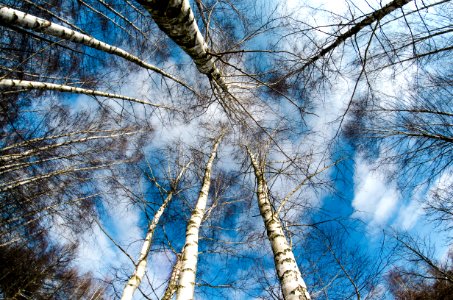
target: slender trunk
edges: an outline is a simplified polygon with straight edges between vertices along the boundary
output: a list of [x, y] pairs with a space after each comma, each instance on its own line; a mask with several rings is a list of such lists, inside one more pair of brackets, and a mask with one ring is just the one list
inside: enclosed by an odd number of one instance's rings
[[177, 289], [177, 284], [179, 277], [181, 269], [182, 261], [182, 255], [178, 253], [177, 257], [177, 261], [176, 261], [174, 266], [165, 292], [161, 300], [171, 300]]
[[71, 29], [51, 22], [41, 18], [1, 5], [0, 6], [0, 24], [13, 25], [40, 32], [63, 39], [82, 44], [92, 48], [116, 55], [134, 63], [144, 68], [151, 70], [180, 84], [194, 92], [186, 83], [171, 75], [165, 72], [159, 68], [146, 62], [122, 49], [108, 44], [98, 40], [90, 36]]
[[190, 219], [187, 225], [185, 244], [183, 250], [183, 255], [181, 269], [177, 291], [177, 300], [190, 300], [194, 298], [195, 279], [197, 267], [198, 255], [198, 243], [200, 226], [204, 217], [210, 185], [212, 165], [216, 155], [217, 149], [223, 136], [223, 133], [215, 142], [206, 166], [201, 189], [198, 198], [196, 205], [192, 212]]
[[128, 300], [132, 299], [134, 293], [139, 286], [142, 280], [146, 270], [148, 254], [151, 247], [152, 239], [154, 232], [158, 222], [166, 207], [171, 200], [174, 192], [170, 192], [156, 213], [149, 227], [141, 250], [140, 255], [133, 274], [129, 279], [123, 291], [122, 295], [121, 300]]
[[91, 133], [109, 133], [122, 132], [127, 133], [127, 132], [131, 132], [133, 131], [128, 131], [128, 127], [123, 129], [101, 130], [85, 130], [65, 133], [63, 134], [47, 136], [35, 138], [12, 144], [11, 144], [0, 149], [0, 151], [4, 151], [12, 149], [26, 146], [39, 142], [46, 140], [57, 139], [64, 137], [66, 137]]
[[5, 183], [0, 185], [0, 192], [5, 192], [34, 182], [39, 181], [53, 177], [70, 173], [81, 172], [96, 170], [100, 169], [107, 168], [116, 164], [121, 164], [126, 162], [124, 161], [121, 161], [112, 163], [108, 164], [89, 167], [83, 167], [79, 168], [75, 167], [71, 167], [55, 171], [49, 173], [31, 177], [21, 179], [10, 182]]
[[309, 300], [310, 298], [306, 285], [302, 277], [293, 254], [292, 250], [285, 236], [281, 222], [278, 216], [272, 206], [269, 197], [267, 184], [261, 168], [253, 153], [247, 150], [252, 163], [257, 184], [257, 194], [259, 209], [264, 222], [268, 238], [270, 242], [274, 257], [275, 266], [280, 283], [283, 295], [285, 300]]
[[122, 132], [109, 135], [93, 136], [86, 137], [79, 139], [73, 140], [69, 140], [59, 143], [53, 144], [49, 144], [45, 146], [33, 148], [29, 150], [23, 151], [19, 153], [14, 153], [10, 154], [0, 155], [0, 161], [8, 161], [22, 159], [37, 154], [43, 153], [50, 150], [61, 147], [79, 143], [83, 143], [94, 140], [103, 139], [112, 139], [118, 137], [122, 137], [135, 134], [139, 131], [132, 131], [130, 132]]
[[299, 68], [291, 72], [283, 78], [286, 78], [296, 73], [301, 72], [314, 63], [323, 57], [328, 53], [341, 45], [348, 39], [356, 35], [364, 28], [382, 19], [389, 14], [396, 10], [401, 8], [413, 0], [394, 0], [387, 4], [380, 9], [373, 12], [363, 19], [351, 27], [350, 29], [343, 33], [339, 34], [333, 42], [327, 46], [321, 49], [317, 54], [313, 56]]
[[102, 97], [119, 99], [133, 102], [152, 106], [154, 107], [172, 109], [163, 105], [156, 104], [143, 100], [117, 94], [108, 93], [91, 89], [87, 89], [65, 85], [57, 84], [46, 82], [31, 81], [11, 79], [0, 79], [0, 88], [19, 88], [27, 90], [33, 89], [40, 90], [50, 90], [62, 92], [67, 92], [79, 94], [83, 94], [93, 96], [98, 96]]
[[27, 161], [19, 163], [14, 163], [7, 165], [1, 166], [0, 169], [0, 175], [7, 173], [8, 173], [21, 169], [25, 169], [31, 166], [33, 166], [48, 162], [59, 160], [62, 160], [72, 158], [78, 156], [80, 156], [80, 153], [76, 153], [78, 154], [74, 154], [63, 156], [57, 156], [45, 159]]
[[139, 286], [142, 280], [146, 270], [147, 262], [148, 255], [151, 247], [153, 235], [161, 216], [171, 200], [175, 191], [176, 186], [189, 166], [191, 162], [190, 162], [185, 166], [184, 166], [179, 174], [172, 184], [173, 187], [160, 207], [155, 214], [152, 221], [149, 226], [140, 254], [140, 255], [133, 274], [128, 281], [123, 291], [122, 295], [121, 300], [131, 300], [135, 291]]

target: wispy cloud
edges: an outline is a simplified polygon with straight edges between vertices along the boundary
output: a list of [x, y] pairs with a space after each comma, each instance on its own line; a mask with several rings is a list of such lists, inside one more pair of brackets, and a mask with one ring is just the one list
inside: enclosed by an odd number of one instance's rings
[[400, 197], [395, 185], [386, 181], [385, 175], [373, 169], [372, 166], [365, 161], [359, 156], [356, 161], [356, 165], [354, 177], [355, 186], [354, 191], [354, 197], [352, 204], [355, 211], [354, 215], [368, 222], [370, 227], [370, 228], [375, 225], [385, 225], [396, 211]]

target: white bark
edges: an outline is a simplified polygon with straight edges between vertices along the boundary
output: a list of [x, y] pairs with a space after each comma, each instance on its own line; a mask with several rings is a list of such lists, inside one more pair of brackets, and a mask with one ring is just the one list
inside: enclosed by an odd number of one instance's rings
[[[140, 255], [133, 274], [128, 281], [123, 291], [122, 295], [121, 300], [131, 300], [135, 291], [139, 286], [142, 280], [146, 270], [147, 262], [148, 255], [151, 247], [153, 235], [161, 216], [171, 200], [175, 191], [174, 188], [171, 189], [166, 198], [160, 207], [155, 214], [152, 221], [149, 226], [140, 254]], [[178, 183], [189, 166], [190, 162], [185, 166], [183, 168], [174, 181], [172, 185], [176, 187]]]
[[[15, 153], [3, 155], [0, 155], [0, 161], [5, 161], [16, 160], [31, 156], [38, 153], [42, 153], [49, 150], [78, 143], [82, 143], [94, 140], [103, 139], [107, 139], [125, 136], [132, 135], [136, 134], [139, 131], [133, 131], [129, 132], [122, 132], [115, 134], [108, 135], [90, 136], [79, 139], [72, 140], [68, 140], [60, 143], [51, 144], [41, 147], [36, 147], [26, 151], [22, 151], [19, 153]], [[0, 149], [1, 152], [4, 149]]]
[[16, 143], [12, 144], [11, 144], [0, 149], [1, 152], [12, 149], [17, 148], [29, 146], [35, 143], [41, 142], [47, 140], [59, 139], [65, 137], [70, 137], [75, 135], [79, 135], [93, 133], [112, 133], [119, 132], [117, 133], [139, 132], [137, 131], [127, 131], [127, 128], [123, 129], [119, 129], [119, 130], [114, 129], [110, 130], [86, 130], [71, 132], [66, 133], [57, 135], [40, 137], [31, 139]]
[[157, 67], [144, 61], [122, 49], [108, 44], [98, 40], [90, 36], [60, 25], [56, 24], [44, 19], [1, 5], [0, 6], [0, 23], [18, 26], [51, 35], [63, 39], [78, 43], [109, 53], [119, 56], [140, 66], [158, 73], [176, 82], [193, 91], [187, 84], [174, 76], [165, 72]]
[[12, 163], [8, 165], [6, 165], [0, 166], [0, 175], [18, 170], [27, 168], [31, 166], [38, 165], [43, 163], [52, 161], [61, 160], [72, 158], [79, 155], [80, 154], [70, 154], [72, 155], [58, 156], [57, 156], [45, 159], [27, 161], [19, 163]]
[[57, 84], [46, 82], [31, 81], [11, 79], [0, 79], [0, 88], [20, 88], [24, 89], [51, 90], [56, 91], [90, 95], [93, 96], [98, 96], [102, 97], [119, 99], [151, 106], [161, 108], [171, 109], [172, 108], [162, 105], [156, 104], [143, 100], [122, 95], [109, 93], [90, 89], [87, 89], [65, 85]]
[[199, 29], [188, 0], [136, 0], [149, 11], [153, 19], [162, 31], [164, 32], [190, 56], [194, 62], [198, 70], [202, 73], [213, 79], [225, 91], [227, 91], [227, 87], [218, 68], [216, 67], [214, 59], [209, 53], [209, 48]]
[[113, 165], [118, 164], [124, 163], [124, 161], [119, 162], [111, 163], [109, 164], [90, 167], [80, 167], [82, 168], [71, 167], [55, 171], [49, 173], [31, 177], [21, 179], [10, 182], [5, 183], [0, 185], [0, 192], [5, 192], [15, 188], [29, 184], [33, 182], [39, 181], [56, 176], [62, 175], [70, 173], [85, 171], [89, 171], [107, 168]]
[[181, 269], [182, 261], [182, 256], [183, 255], [179, 254], [177, 256], [177, 260], [173, 268], [172, 273], [170, 277], [169, 282], [167, 286], [167, 288], [161, 300], [171, 300], [176, 291], [177, 287], [177, 284], [179, 277]]
[[248, 153], [252, 163], [257, 184], [257, 194], [259, 209], [264, 222], [268, 238], [270, 242], [274, 257], [275, 266], [280, 283], [283, 295], [285, 300], [309, 300], [310, 298], [306, 285], [302, 277], [293, 254], [292, 249], [285, 236], [282, 225], [278, 216], [272, 206], [269, 197], [267, 184], [260, 165], [253, 154], [248, 149]]
[[176, 299], [179, 300], [192, 300], [194, 296], [195, 281], [198, 258], [198, 250], [199, 230], [205, 213], [210, 186], [212, 165], [216, 155], [217, 149], [223, 137], [223, 134], [215, 141], [206, 166], [201, 189], [198, 198], [196, 205], [192, 212], [191, 216], [187, 225], [185, 245], [184, 244], [181, 270]]

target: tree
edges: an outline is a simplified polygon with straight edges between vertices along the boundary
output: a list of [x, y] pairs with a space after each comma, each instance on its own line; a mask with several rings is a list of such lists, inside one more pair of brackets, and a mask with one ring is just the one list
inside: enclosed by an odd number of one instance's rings
[[185, 243], [182, 251], [181, 266], [181, 271], [179, 275], [177, 294], [177, 299], [193, 299], [198, 257], [198, 239], [200, 226], [205, 216], [207, 201], [210, 187], [212, 167], [217, 151], [217, 149], [223, 137], [224, 133], [222, 133], [216, 138], [207, 162], [202, 182], [202, 186], [194, 209], [193, 210], [187, 226]]
[[353, 109], [354, 118], [349, 124], [346, 132], [355, 142], [361, 150], [368, 152], [368, 157], [376, 158], [376, 150], [385, 154], [380, 157], [378, 164], [398, 165], [397, 171], [406, 173], [403, 179], [405, 185], [419, 185], [423, 183], [431, 183], [445, 174], [450, 174], [452, 161], [451, 152], [453, 144], [452, 136], [451, 119], [453, 115], [448, 103], [452, 91], [447, 79], [449, 73], [448, 69], [442, 77], [428, 74], [419, 78], [412, 91], [405, 99], [396, 98], [382, 99], [380, 105], [369, 107], [364, 103], [356, 105]]
[[391, 292], [395, 299], [450, 299], [453, 286], [452, 259], [451, 253], [448, 254], [446, 261], [442, 263], [433, 258], [432, 253], [431, 245], [425, 241], [418, 239], [417, 240], [408, 235], [399, 234], [394, 236], [399, 246], [402, 247], [402, 253], [404, 253], [403, 260], [409, 263], [404, 266], [397, 266], [390, 270], [387, 276], [387, 281]]
[[[271, 244], [278, 277], [281, 283], [284, 299], [311, 299], [308, 291], [295, 260], [294, 255], [288, 243], [281, 223], [278, 215], [280, 207], [275, 211], [271, 205], [268, 188], [263, 174], [264, 162], [258, 160], [251, 151], [247, 149], [254, 171], [257, 184], [257, 196], [260, 212], [264, 222], [269, 240]], [[283, 202], [281, 206], [285, 204]]]
[[[358, 299], [375, 284], [370, 278], [382, 272], [367, 270], [369, 276], [364, 275], [340, 253], [351, 253], [334, 246], [339, 242], [320, 229], [307, 233], [299, 224], [319, 212], [331, 170], [339, 156], [350, 156], [360, 152], [401, 167], [394, 178], [412, 188], [423, 183], [430, 184], [451, 173], [451, 113], [448, 101], [451, 91], [450, 71], [442, 68], [451, 53], [451, 18], [448, 1], [393, 0], [383, 4], [346, 2], [342, 13], [296, 3], [288, 10], [279, 2], [242, 1], [130, 0], [35, 1], [7, 0], [0, 7], [0, 25], [5, 33], [0, 39], [1, 147], [1, 247], [32, 243], [38, 238], [34, 234], [62, 224], [74, 231], [74, 237], [97, 222], [113, 244], [130, 257], [137, 255], [116, 241], [104, 224], [99, 210], [103, 203], [116, 203], [125, 195], [130, 207], [138, 207], [146, 220], [145, 239], [133, 272], [123, 270], [130, 280], [122, 294], [129, 299], [136, 288], [148, 297], [138, 286], [146, 276], [147, 261], [151, 254], [171, 249], [174, 266], [169, 274], [167, 290], [150, 285], [155, 297], [177, 295], [178, 299], [193, 299], [196, 287], [203, 291], [224, 289], [240, 291], [245, 295], [290, 299], [309, 299], [308, 289], [318, 298], [330, 293], [316, 293], [314, 282], [335, 282], [337, 295], [353, 289]], [[162, 139], [161, 135], [173, 135], [178, 131], [186, 133], [185, 141], [199, 157], [194, 159], [193, 170], [205, 169], [203, 180], [191, 175], [192, 185], [179, 195], [183, 201], [172, 203], [178, 175], [167, 176], [165, 183], [170, 189], [153, 192], [166, 194], [160, 202], [143, 192], [142, 179], [146, 172], [137, 172], [144, 164], [144, 152], [154, 151], [158, 142], [177, 148], [176, 139]], [[332, 279], [323, 272], [310, 272], [316, 259], [291, 242], [295, 235], [301, 240], [316, 235], [316, 248], [326, 252], [338, 277]], [[403, 71], [411, 74], [416, 83], [414, 92], [384, 93], [386, 81]], [[205, 167], [201, 154], [205, 141], [221, 131], [226, 135], [218, 154], [216, 141]], [[261, 289], [253, 285], [248, 290], [239, 282], [260, 268], [278, 276], [260, 276]], [[248, 270], [214, 275], [219, 264], [237, 271], [229, 260], [233, 258]], [[267, 239], [250, 214], [256, 207], [263, 218]], [[225, 169], [210, 176], [214, 156], [231, 162], [220, 164]], [[237, 202], [225, 200], [220, 190], [245, 193]], [[350, 135], [356, 147], [341, 153], [344, 134]], [[343, 83], [350, 86], [336, 103], [332, 103]], [[272, 252], [259, 249], [264, 240], [270, 241]], [[227, 180], [228, 168], [233, 168], [237, 178]], [[444, 207], [433, 201], [430, 208], [444, 212]], [[256, 182], [257, 207], [250, 195]], [[216, 258], [199, 261], [199, 252]], [[232, 188], [209, 187], [223, 181]], [[152, 127], [156, 129], [156, 141], [148, 137]], [[263, 250], [261, 257], [249, 249]], [[228, 293], [211, 292], [219, 297]], [[192, 199], [198, 199], [193, 209]]]
[[35, 299], [66, 299], [75, 297], [79, 299], [106, 299], [103, 292], [107, 289], [107, 285], [96, 281], [91, 274], [79, 274], [76, 268], [71, 266], [74, 260], [75, 245], [64, 247], [57, 246], [50, 244], [45, 235], [45, 234], [37, 232], [33, 243], [16, 243], [12, 245], [4, 246], [0, 247], [0, 254], [3, 264], [3, 270], [0, 282], [2, 296], [8, 299], [28, 299], [32, 297]]
[[[166, 191], [166, 195], [165, 199], [162, 204], [156, 212], [152, 220], [149, 225], [143, 245], [141, 250], [140, 255], [135, 267], [134, 274], [130, 278], [123, 292], [122, 299], [132, 299], [133, 294], [140, 284], [146, 271], [147, 259], [148, 254], [151, 248], [151, 245], [154, 232], [164, 211], [172, 199], [174, 194], [178, 192], [177, 189], [179, 182], [189, 166], [193, 162], [189, 161], [189, 163], [182, 167], [177, 177], [172, 180], [170, 190]], [[175, 277], [179, 277], [179, 274], [172, 275], [171, 281], [176, 281]], [[179, 264], [173, 268], [176, 270], [180, 269]], [[169, 286], [175, 285], [174, 283], [170, 282]], [[177, 263], [181, 261], [179, 258]], [[170, 287], [169, 290], [174, 289]]]

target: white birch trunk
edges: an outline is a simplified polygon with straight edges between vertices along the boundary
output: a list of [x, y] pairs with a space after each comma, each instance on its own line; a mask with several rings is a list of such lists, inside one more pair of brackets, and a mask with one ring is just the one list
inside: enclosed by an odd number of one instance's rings
[[182, 261], [182, 255], [178, 253], [177, 260], [174, 266], [165, 292], [161, 300], [171, 300], [176, 291], [177, 287], [177, 284], [179, 277], [181, 269]]
[[83, 167], [79, 168], [73, 167], [63, 169], [51, 172], [46, 174], [25, 178], [5, 183], [0, 185], [0, 192], [5, 192], [12, 189], [29, 184], [33, 182], [39, 181], [56, 176], [71, 173], [85, 171], [89, 171], [107, 168], [114, 165], [124, 163], [124, 160], [119, 162], [111, 163], [110, 164], [102, 165], [91, 167]]
[[1, 5], [0, 6], [0, 23], [18, 26], [28, 29], [40, 32], [63, 39], [82, 44], [92, 48], [116, 55], [134, 63], [144, 68], [151, 70], [164, 76], [176, 82], [193, 91], [187, 84], [179, 79], [155, 66], [146, 62], [122, 49], [108, 44], [98, 40], [90, 36], [51, 22], [47, 20]]
[[[134, 293], [139, 286], [144, 276], [146, 270], [147, 262], [148, 255], [151, 247], [153, 235], [161, 216], [171, 200], [175, 191], [173, 187], [168, 194], [166, 198], [160, 207], [155, 214], [152, 221], [149, 226], [140, 254], [140, 255], [133, 274], [128, 281], [123, 291], [122, 295], [121, 300], [128, 300], [132, 299]], [[175, 180], [172, 185], [176, 187], [178, 183], [189, 166], [190, 161], [180, 172]]]
[[198, 198], [196, 205], [192, 212], [191, 216], [187, 225], [186, 234], [186, 238], [183, 250], [182, 262], [176, 299], [179, 300], [192, 300], [194, 297], [195, 279], [196, 275], [198, 258], [198, 250], [199, 230], [205, 213], [207, 202], [210, 185], [212, 165], [216, 155], [217, 149], [223, 136], [223, 134], [215, 141], [206, 166], [201, 189]]
[[[123, 133], [134, 132], [132, 131], [127, 131], [127, 128], [123, 129], [115, 130], [117, 129], [107, 130], [86, 130], [64, 133], [64, 134], [49, 136], [39, 137], [12, 144], [11, 144], [0, 149], [0, 151], [4, 151], [16, 148], [28, 146], [41, 141], [56, 139], [78, 135], [93, 133], [106, 133], [125, 132]], [[138, 131], [133, 131], [136, 132], [140, 132]]]
[[57, 84], [46, 82], [31, 81], [11, 79], [0, 79], [0, 88], [19, 88], [27, 90], [33, 89], [40, 90], [50, 90], [62, 92], [66, 92], [79, 94], [83, 94], [93, 96], [98, 96], [102, 97], [119, 99], [151, 106], [161, 108], [172, 109], [163, 105], [156, 104], [143, 100], [122, 95], [109, 93], [104, 92], [90, 89], [87, 89], [65, 85]]
[[[74, 140], [69, 140], [59, 143], [51, 144], [41, 147], [36, 147], [29, 150], [23, 151], [19, 153], [14, 153], [10, 154], [0, 155], [0, 161], [6, 161], [17, 160], [21, 159], [37, 154], [45, 152], [49, 150], [78, 143], [83, 143], [94, 140], [103, 139], [112, 139], [117, 137], [121, 137], [135, 134], [139, 131], [132, 131], [130, 132], [121, 132], [117, 134], [106, 135], [92, 136]], [[0, 149], [1, 152], [5, 149]], [[1, 170], [4, 167], [0, 167]]]
[[216, 67], [214, 59], [209, 53], [209, 49], [202, 34], [199, 29], [188, 0], [137, 0], [137, 2], [147, 9], [158, 26], [164, 32], [190, 56], [194, 62], [198, 70], [212, 79], [221, 86], [223, 90], [227, 91], [227, 87], [218, 68]]
[[292, 249], [285, 236], [282, 225], [270, 202], [266, 180], [258, 162], [253, 154], [248, 150], [249, 155], [252, 163], [257, 184], [257, 194], [259, 209], [264, 222], [268, 238], [270, 242], [274, 257], [275, 266], [280, 283], [283, 295], [285, 300], [309, 300], [310, 298], [306, 285], [302, 277], [293, 254]]

